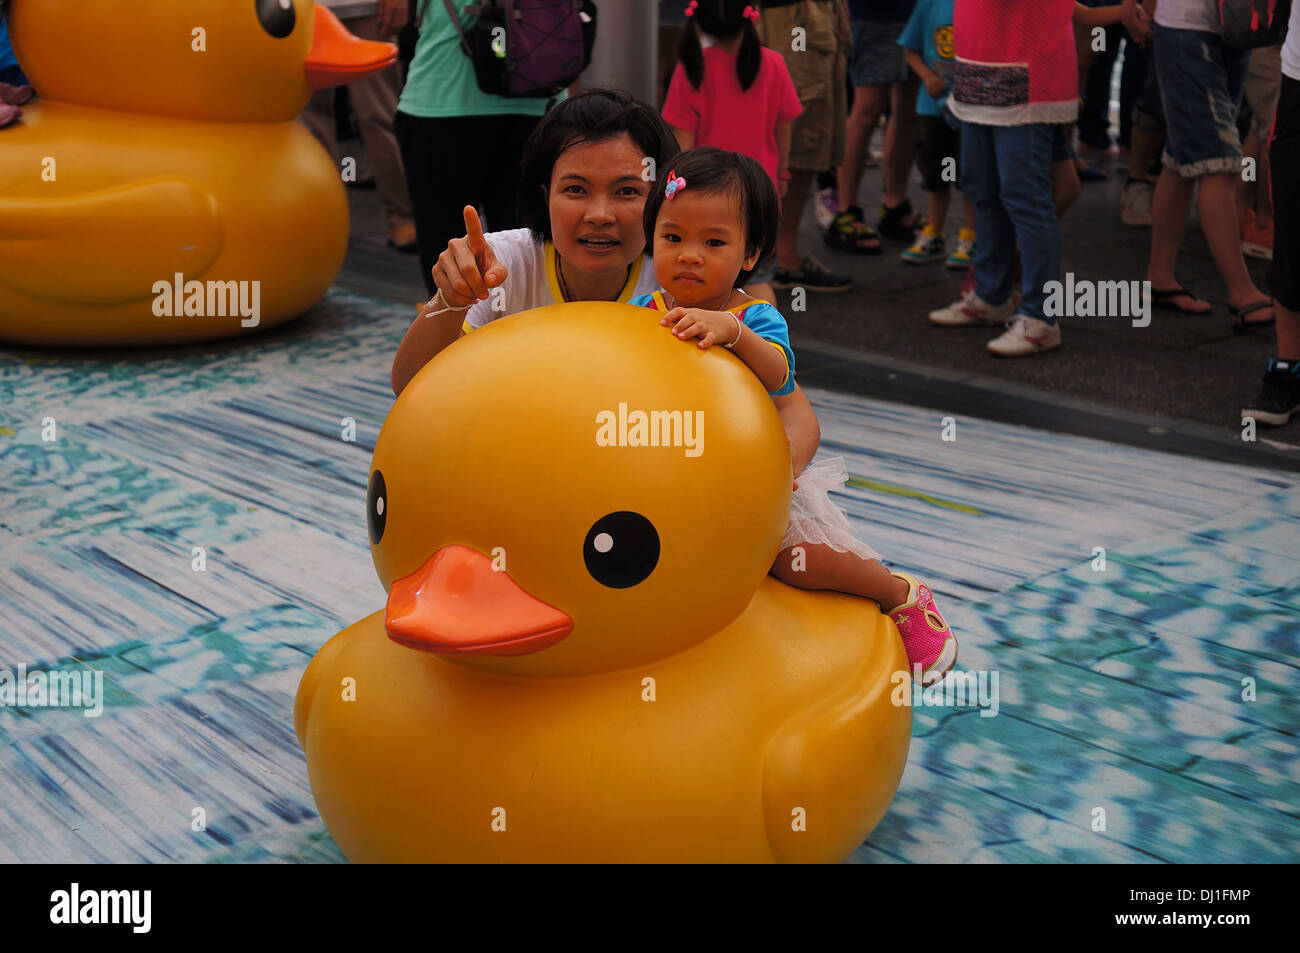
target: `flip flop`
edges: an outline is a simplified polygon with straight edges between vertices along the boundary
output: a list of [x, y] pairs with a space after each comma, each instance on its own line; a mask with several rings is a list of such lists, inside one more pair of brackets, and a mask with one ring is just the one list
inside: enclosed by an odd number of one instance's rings
[[876, 231], [862, 222], [855, 219], [852, 213], [846, 210], [838, 213], [824, 235], [824, 239], [827, 245], [838, 250], [857, 254], [872, 255], [882, 254], [883, 249]]
[[1187, 315], [1196, 316], [1205, 315], [1211, 313], [1210, 311], [1198, 311], [1179, 305], [1171, 303], [1176, 298], [1185, 297], [1194, 301], [1203, 301], [1179, 285], [1174, 288], [1160, 290], [1152, 289], [1151, 294], [1153, 308], [1164, 310], [1168, 310]]
[[1274, 326], [1276, 322], [1275, 316], [1270, 318], [1266, 321], [1249, 322], [1245, 320], [1246, 315], [1275, 306], [1272, 298], [1260, 300], [1239, 308], [1229, 307], [1229, 312], [1234, 321], [1234, 330], [1243, 331], [1252, 328], [1264, 328]]

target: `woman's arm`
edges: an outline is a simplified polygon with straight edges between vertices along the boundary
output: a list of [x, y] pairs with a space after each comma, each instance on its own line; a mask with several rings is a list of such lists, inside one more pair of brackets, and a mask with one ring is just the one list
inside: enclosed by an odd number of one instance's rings
[[1102, 27], [1122, 22], [1124, 18], [1124, 6], [1115, 6], [1100, 8], [1090, 8], [1076, 1], [1073, 19], [1074, 23], [1087, 28]]
[[490, 289], [501, 285], [508, 278], [508, 268], [497, 257], [491, 245], [485, 238], [477, 212], [471, 205], [463, 209], [466, 237], [452, 239], [431, 272], [438, 290], [434, 297], [423, 309], [404, 337], [395, 356], [391, 374], [391, 382], [395, 395], [399, 394], [420, 369], [443, 349], [460, 337], [467, 310], [477, 302], [488, 298]]
[[391, 374], [391, 384], [395, 396], [400, 394], [407, 384], [424, 365], [446, 347], [464, 334], [462, 326], [468, 309], [448, 310], [441, 313], [434, 313], [446, 307], [439, 292], [429, 304], [424, 307], [405, 335], [394, 358]]
[[773, 397], [790, 445], [793, 475], [797, 477], [806, 467], [816, 453], [820, 439], [819, 423], [809, 401], [800, 387], [797, 385], [791, 394]]

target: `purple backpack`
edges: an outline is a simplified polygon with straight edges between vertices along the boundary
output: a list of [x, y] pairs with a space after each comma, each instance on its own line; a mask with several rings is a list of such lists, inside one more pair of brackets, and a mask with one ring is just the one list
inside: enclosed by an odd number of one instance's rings
[[1281, 43], [1286, 34], [1292, 0], [1219, 0], [1219, 17], [1223, 30], [1223, 40], [1226, 45], [1240, 50], [1275, 45]]
[[467, 31], [463, 30], [451, 0], [442, 0], [461, 39], [461, 47], [473, 62], [478, 86], [483, 92], [508, 97], [551, 97], [573, 83], [590, 62], [595, 36], [597, 10], [592, 0], [491, 0], [467, 5], [464, 11], [476, 18]]

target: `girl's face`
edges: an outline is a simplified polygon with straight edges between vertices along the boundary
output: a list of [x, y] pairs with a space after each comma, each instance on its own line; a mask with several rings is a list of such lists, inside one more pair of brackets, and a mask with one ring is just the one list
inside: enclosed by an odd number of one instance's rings
[[554, 166], [547, 196], [553, 241], [566, 266], [594, 275], [623, 271], [643, 253], [645, 243], [642, 217], [651, 184], [642, 178], [642, 152], [627, 134], [614, 139], [575, 145], [561, 153]]
[[654, 234], [654, 262], [656, 278], [679, 306], [710, 306], [722, 309], [734, 288], [740, 271], [754, 268], [759, 254], [746, 254], [745, 233], [740, 217], [738, 199], [729, 191], [710, 193], [692, 192], [688, 181], [686, 188], [664, 202], [659, 211]]

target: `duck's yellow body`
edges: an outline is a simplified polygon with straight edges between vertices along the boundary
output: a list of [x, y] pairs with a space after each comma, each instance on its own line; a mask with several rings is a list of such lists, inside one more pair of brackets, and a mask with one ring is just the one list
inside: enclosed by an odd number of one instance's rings
[[365, 75], [391, 61], [391, 44], [354, 42], [331, 15], [308, 0], [280, 3], [143, 0], [128, 7], [75, 0], [24, 0], [11, 5], [14, 45], [42, 98], [24, 109], [22, 121], [0, 135], [0, 342], [63, 346], [132, 346], [178, 344], [256, 332], [302, 314], [324, 295], [343, 261], [348, 235], [348, 208], [338, 168], [294, 117], [317, 87]]
[[[841, 594], [793, 589], [766, 575], [784, 534], [791, 494], [790, 461], [778, 414], [751, 371], [721, 348], [701, 352], [658, 325], [658, 313], [616, 304], [588, 303], [545, 308], [494, 323], [452, 345], [422, 370], [395, 403], [376, 445], [368, 501], [372, 554], [389, 597], [388, 606], [327, 641], [303, 675], [294, 720], [321, 817], [347, 857], [357, 861], [834, 861], [850, 854], [882, 817], [901, 779], [910, 737], [911, 708], [892, 704], [908, 663], [895, 627], [871, 602]], [[696, 442], [632, 438], [636, 409], [697, 415]], [[618, 441], [601, 424], [619, 407]]]
[[[894, 626], [869, 603], [844, 595], [799, 591], [768, 577], [741, 618], [692, 649], [654, 665], [583, 678], [516, 678], [470, 671], [434, 655], [414, 655], [385, 635], [382, 611], [357, 623], [329, 641], [308, 668], [298, 693], [296, 719], [319, 812], [345, 856], [356, 862], [830, 862], [848, 857], [884, 816], [907, 762], [912, 710], [891, 703], [893, 673], [907, 671], [906, 657]], [[356, 679], [355, 701], [344, 701], [348, 676]]]

